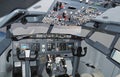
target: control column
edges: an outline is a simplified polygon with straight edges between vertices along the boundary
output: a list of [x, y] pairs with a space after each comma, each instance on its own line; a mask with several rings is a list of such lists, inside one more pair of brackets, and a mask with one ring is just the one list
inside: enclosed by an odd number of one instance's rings
[[73, 69], [72, 73], [73, 77], [80, 77], [79, 73], [78, 72], [79, 65], [80, 57], [82, 57], [86, 55], [87, 51], [87, 47], [84, 47], [84, 51], [83, 53], [82, 47], [78, 47], [77, 50], [73, 48], [72, 50], [73, 58]]

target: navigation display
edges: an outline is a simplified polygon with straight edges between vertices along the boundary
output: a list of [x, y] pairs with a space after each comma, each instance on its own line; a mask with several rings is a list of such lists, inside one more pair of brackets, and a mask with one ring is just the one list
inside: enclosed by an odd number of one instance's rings
[[21, 49], [24, 50], [29, 49], [29, 44], [21, 44]]

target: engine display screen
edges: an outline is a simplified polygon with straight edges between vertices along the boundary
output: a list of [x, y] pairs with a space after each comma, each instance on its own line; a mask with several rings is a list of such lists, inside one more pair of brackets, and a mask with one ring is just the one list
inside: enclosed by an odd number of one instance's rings
[[74, 48], [74, 43], [67, 43], [66, 46], [67, 50], [71, 50], [72, 48], [73, 46]]
[[111, 58], [115, 61], [119, 63], [120, 63], [120, 51], [116, 49], [113, 49], [113, 50], [111, 54]]

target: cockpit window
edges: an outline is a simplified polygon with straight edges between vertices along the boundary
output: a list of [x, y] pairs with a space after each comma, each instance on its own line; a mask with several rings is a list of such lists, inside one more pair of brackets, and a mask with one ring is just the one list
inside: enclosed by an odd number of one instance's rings
[[0, 41], [1, 41], [5, 38], [6, 34], [5, 33], [0, 31]]

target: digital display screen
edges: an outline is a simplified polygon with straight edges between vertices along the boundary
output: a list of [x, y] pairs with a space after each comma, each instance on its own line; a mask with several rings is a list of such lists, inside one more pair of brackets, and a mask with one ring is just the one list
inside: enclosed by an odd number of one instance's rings
[[59, 45], [60, 51], [62, 51], [66, 50], [66, 43], [60, 43]]
[[29, 44], [21, 44], [21, 49], [24, 50], [29, 49]]
[[55, 43], [48, 43], [47, 48], [48, 51], [55, 51]]
[[71, 50], [72, 48], [73, 46], [74, 48], [74, 43], [66, 43], [67, 50]]
[[113, 49], [111, 54], [111, 58], [115, 61], [119, 63], [120, 63], [120, 51], [116, 49]]

